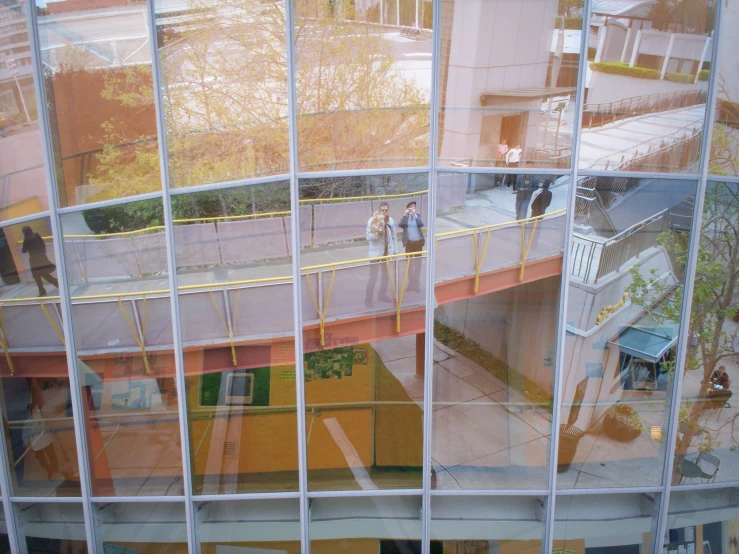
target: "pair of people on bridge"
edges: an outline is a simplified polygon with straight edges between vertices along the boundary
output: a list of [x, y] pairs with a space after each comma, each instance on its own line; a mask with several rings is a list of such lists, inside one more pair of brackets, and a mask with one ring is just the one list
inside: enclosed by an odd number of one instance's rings
[[[365, 305], [371, 308], [377, 281], [378, 273], [380, 273], [380, 285], [378, 295], [378, 301], [385, 303], [394, 303], [387, 290], [391, 265], [382, 263], [389, 261], [383, 257], [398, 254], [398, 241], [396, 224], [389, 214], [389, 206], [388, 202], [381, 202], [380, 207], [380, 219], [374, 215], [367, 221], [366, 236], [369, 247], [368, 257], [374, 259], [370, 266], [370, 273], [365, 295]], [[407, 254], [420, 253], [423, 249], [425, 241], [422, 231], [424, 223], [420, 215], [416, 214], [417, 204], [414, 200], [407, 204], [405, 212], [397, 226], [402, 229], [401, 240]], [[420, 261], [409, 259], [408, 280], [407, 290], [420, 292]], [[386, 264], [386, 268], [381, 267]]]

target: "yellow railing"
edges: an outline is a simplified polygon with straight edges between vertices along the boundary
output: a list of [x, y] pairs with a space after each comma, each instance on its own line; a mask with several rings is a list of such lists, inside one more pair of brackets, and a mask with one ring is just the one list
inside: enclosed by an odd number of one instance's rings
[[[523, 281], [526, 263], [533, 241], [537, 226], [540, 220], [565, 213], [565, 208], [550, 213], [515, 221], [493, 224], [474, 228], [451, 231], [437, 234], [436, 241], [441, 238], [472, 234], [475, 263], [475, 273], [473, 289], [474, 294], [477, 294], [479, 289], [479, 280], [482, 266], [487, 250], [492, 231], [496, 229], [518, 225], [520, 226], [521, 234], [521, 265], [519, 275], [519, 282]], [[478, 244], [478, 235], [484, 232], [487, 232], [481, 250]], [[533, 227], [526, 242], [525, 227], [527, 223], [533, 223]]]
[[[426, 251], [390, 255], [371, 258], [363, 258], [301, 267], [301, 274], [306, 278], [309, 291], [318, 316], [321, 341], [321, 345], [325, 346], [325, 321], [336, 275], [336, 268], [352, 265], [383, 262], [385, 266], [392, 287], [396, 313], [396, 331], [400, 332], [402, 302], [408, 278], [411, 258], [424, 256]], [[435, 240], [472, 233], [475, 262], [474, 293], [478, 293], [481, 270], [489, 244], [492, 231], [498, 228], [520, 225], [522, 238], [521, 243], [521, 265], [519, 280], [523, 280], [526, 261], [530, 250], [537, 225], [540, 220], [565, 213], [566, 208], [551, 213], [518, 221], [501, 223], [437, 234]], [[146, 312], [146, 297], [170, 295], [168, 288], [148, 291], [72, 296], [71, 300], [75, 302], [112, 299], [116, 300], [142, 354], [147, 373], [150, 373], [145, 344]], [[212, 301], [231, 344], [232, 360], [236, 366], [235, 333], [233, 326], [229, 327], [226, 317], [221, 311], [213, 295], [214, 290], [222, 290], [226, 287], [292, 281], [292, 276], [277, 276], [273, 277], [204, 284], [178, 286], [178, 292], [202, 290], [208, 290]], [[43, 303], [60, 299], [58, 295], [54, 296], [0, 299], [0, 344], [12, 374], [14, 370], [10, 356], [2, 311], [2, 306], [7, 304], [32, 303], [38, 302], [63, 345], [64, 337]], [[144, 319], [141, 323], [142, 332], [140, 337], [121, 300], [128, 298], [141, 298], [144, 304]], [[319, 280], [322, 270], [331, 270], [332, 273], [325, 300], [321, 306], [309, 274], [311, 272], [318, 272]], [[389, 262], [402, 258], [408, 259], [400, 286], [394, 281]], [[525, 238], [525, 223], [534, 223], [533, 228], [527, 242]], [[481, 248], [477, 237], [484, 231], [486, 235]], [[236, 295], [240, 295], [240, 288]]]

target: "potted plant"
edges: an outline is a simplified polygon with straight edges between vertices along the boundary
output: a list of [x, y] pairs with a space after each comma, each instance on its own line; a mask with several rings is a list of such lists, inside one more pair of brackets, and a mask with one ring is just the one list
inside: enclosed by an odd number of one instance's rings
[[636, 439], [644, 429], [640, 416], [635, 409], [628, 405], [616, 403], [606, 411], [603, 424], [603, 428], [607, 436], [617, 441], [626, 442]]

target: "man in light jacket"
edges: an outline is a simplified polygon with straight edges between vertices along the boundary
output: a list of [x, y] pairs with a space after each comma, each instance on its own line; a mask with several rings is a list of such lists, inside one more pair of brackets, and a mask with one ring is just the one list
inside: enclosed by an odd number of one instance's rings
[[[378, 229], [373, 229], [374, 216], [367, 221], [366, 236], [369, 247], [368, 258], [377, 258], [398, 254], [397, 245], [396, 227], [393, 220], [389, 215], [389, 205], [385, 201], [379, 206], [384, 219]], [[366, 289], [365, 302], [367, 307], [371, 307], [378, 274], [380, 272], [380, 285], [378, 298], [381, 302], [388, 303], [395, 302], [387, 295], [388, 275], [385, 260], [379, 259], [370, 263], [370, 274]]]

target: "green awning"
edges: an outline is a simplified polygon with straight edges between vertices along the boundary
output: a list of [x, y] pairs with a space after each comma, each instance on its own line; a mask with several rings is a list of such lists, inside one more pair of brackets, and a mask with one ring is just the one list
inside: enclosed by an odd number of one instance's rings
[[678, 324], [674, 322], [658, 322], [652, 315], [647, 315], [630, 326], [623, 329], [617, 338], [609, 342], [624, 352], [638, 358], [653, 362], [659, 362], [665, 353], [673, 347], [677, 340]]

